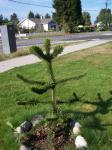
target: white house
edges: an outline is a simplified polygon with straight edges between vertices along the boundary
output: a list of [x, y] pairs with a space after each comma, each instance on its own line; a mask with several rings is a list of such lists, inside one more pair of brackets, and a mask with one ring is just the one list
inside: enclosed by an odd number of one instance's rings
[[100, 31], [104, 31], [105, 25], [104, 23], [100, 21], [100, 23], [99, 21], [96, 25], [97, 27]]
[[19, 22], [18, 26], [21, 28], [28, 29], [35, 29], [39, 31], [43, 31], [56, 30], [58, 29], [58, 27], [57, 23], [50, 18], [49, 19], [45, 19], [41, 18], [43, 19], [31, 18], [27, 18], [25, 19], [20, 22]]

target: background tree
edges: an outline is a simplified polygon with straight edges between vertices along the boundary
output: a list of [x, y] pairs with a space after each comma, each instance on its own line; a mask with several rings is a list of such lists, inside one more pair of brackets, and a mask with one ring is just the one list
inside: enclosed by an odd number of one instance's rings
[[35, 18], [40, 19], [41, 18], [39, 13], [36, 13], [35, 16]]
[[55, 10], [55, 13], [53, 13], [53, 17], [56, 21], [57, 22], [59, 23], [57, 24], [63, 24], [63, 16], [64, 10], [62, 6], [63, 6], [64, 2], [64, 0], [53, 0], [53, 6]]
[[112, 21], [112, 19], [111, 10], [109, 9], [101, 9], [100, 13], [99, 14], [96, 19], [95, 23], [102, 22], [104, 24], [105, 30], [109, 29], [111, 25]]
[[75, 27], [80, 24], [81, 24], [82, 16], [81, 1], [79, 0], [65, 0], [67, 1], [61, 0], [53, 0], [53, 6], [55, 10], [54, 17], [54, 18], [58, 23], [58, 24], [63, 26], [63, 28], [65, 31], [66, 32], [73, 32], [75, 31]]
[[11, 24], [12, 23], [14, 26], [18, 26], [17, 25], [19, 21], [18, 17], [16, 13], [13, 13], [10, 17]]
[[18, 28], [17, 23], [18, 25], [19, 21], [18, 17], [16, 13], [13, 13], [10, 17], [10, 21], [6, 24], [11, 25], [13, 25], [16, 33], [17, 31], [18, 33]]
[[4, 24], [3, 23], [3, 15], [1, 13], [0, 18], [0, 25]]
[[8, 18], [4, 18], [3, 23], [7, 25], [9, 22]]
[[28, 15], [28, 18], [34, 18], [35, 16], [33, 12], [31, 10]]
[[46, 19], [51, 18], [51, 17], [47, 12], [45, 16]]
[[82, 14], [83, 18], [83, 22], [85, 26], [86, 24], [88, 27], [91, 23], [91, 16], [89, 12], [83, 12]]

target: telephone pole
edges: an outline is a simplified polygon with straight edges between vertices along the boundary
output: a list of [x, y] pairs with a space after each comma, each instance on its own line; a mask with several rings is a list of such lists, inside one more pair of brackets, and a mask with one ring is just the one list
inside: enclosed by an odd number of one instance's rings
[[108, 7], [108, 0], [106, 0], [105, 6], [106, 4], [106, 11]]
[[108, 12], [107, 13], [108, 9], [108, 0], [106, 0], [105, 5], [105, 26], [107, 31], [108, 27], [108, 20], [107, 16]]

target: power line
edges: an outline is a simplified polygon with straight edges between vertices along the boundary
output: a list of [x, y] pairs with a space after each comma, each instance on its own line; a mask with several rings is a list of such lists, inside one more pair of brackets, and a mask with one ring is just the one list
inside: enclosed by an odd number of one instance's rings
[[15, 0], [7, 0], [11, 2], [20, 4], [33, 6], [40, 7], [52, 8], [52, 7], [45, 5], [36, 4], [32, 3], [22, 2]]

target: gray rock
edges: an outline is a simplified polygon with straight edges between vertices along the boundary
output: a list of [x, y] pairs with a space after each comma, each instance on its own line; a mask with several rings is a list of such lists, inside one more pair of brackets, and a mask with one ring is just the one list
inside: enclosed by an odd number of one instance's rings
[[40, 123], [40, 122], [44, 120], [43, 116], [39, 114], [35, 115], [34, 115], [31, 121], [33, 125], [34, 126], [35, 126]]
[[33, 124], [32, 126], [32, 122], [26, 121], [24, 122], [20, 125], [22, 132], [29, 132], [32, 128]]
[[70, 122], [70, 126], [73, 128], [75, 126], [76, 120], [71, 120]]
[[16, 128], [14, 132], [16, 136], [16, 134], [21, 134], [22, 132], [22, 128], [20, 126]]

